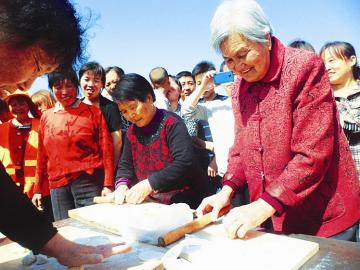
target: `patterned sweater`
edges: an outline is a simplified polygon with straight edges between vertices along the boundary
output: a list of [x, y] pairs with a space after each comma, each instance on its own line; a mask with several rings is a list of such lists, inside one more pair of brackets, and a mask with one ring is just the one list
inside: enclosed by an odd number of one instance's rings
[[121, 159], [118, 166], [116, 178], [116, 186], [122, 184], [126, 184], [130, 187], [140, 181], [148, 179], [152, 188], [154, 191], [150, 194], [150, 198], [160, 203], [169, 204], [176, 202], [183, 202], [187, 203], [192, 207], [196, 207], [205, 195], [206, 189], [206, 177], [197, 164], [193, 154], [192, 143], [186, 127], [181, 118], [174, 113], [159, 109], [157, 109], [155, 116], [149, 124], [145, 127], [140, 128], [133, 125], [129, 127], [124, 143], [124, 147]]
[[243, 80], [237, 81], [232, 100], [235, 119], [235, 142], [229, 154], [229, 163], [227, 172], [224, 176], [222, 183], [235, 189], [240, 188], [247, 181], [251, 202], [261, 197], [278, 209], [271, 199], [283, 206], [283, 211], [278, 212], [272, 219], [275, 230], [284, 233], [301, 233], [328, 237], [347, 229], [359, 220], [360, 192], [356, 169], [344, 134], [338, 120], [335, 101], [322, 60], [313, 53], [284, 47], [277, 38], [273, 38], [273, 48], [271, 54], [271, 65], [266, 75], [261, 81], [250, 83]]

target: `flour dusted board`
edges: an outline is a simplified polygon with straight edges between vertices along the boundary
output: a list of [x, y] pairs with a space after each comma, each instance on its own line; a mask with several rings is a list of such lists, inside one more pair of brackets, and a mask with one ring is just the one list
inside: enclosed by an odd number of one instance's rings
[[[132, 270], [162, 270], [163, 267], [159, 259], [162, 257], [165, 251], [163, 249], [149, 245], [137, 243], [131, 243], [132, 251], [126, 254], [120, 254], [107, 258], [102, 264], [84, 266], [84, 270], [104, 270], [119, 269], [123, 270], [127, 269]], [[0, 245], [0, 269], [13, 270], [23, 269], [40, 270], [66, 270], [68, 268], [58, 263], [55, 258], [48, 258], [47, 262], [41, 265], [32, 264], [31, 266], [23, 266], [21, 260], [28, 253], [25, 249], [16, 243], [11, 242], [4, 245]], [[115, 242], [123, 242], [123, 238], [114, 235], [97, 232], [89, 229], [85, 229], [72, 226], [66, 226], [59, 229], [62, 235], [78, 243], [89, 245], [97, 245]]]
[[317, 243], [264, 232], [254, 231], [249, 232], [246, 240], [237, 239], [233, 240], [228, 239], [224, 227], [220, 224], [215, 224], [191, 235], [197, 238], [204, 239], [203, 244], [186, 247], [182, 253], [182, 257], [204, 269], [220, 269], [224, 267], [227, 269], [250, 269], [254, 270], [261, 269], [285, 270], [294, 269], [298, 269], [320, 249]]

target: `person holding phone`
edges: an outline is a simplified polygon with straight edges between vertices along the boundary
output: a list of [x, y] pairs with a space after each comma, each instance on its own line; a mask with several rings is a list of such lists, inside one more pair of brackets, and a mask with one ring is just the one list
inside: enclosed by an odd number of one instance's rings
[[[213, 188], [213, 194], [214, 193], [221, 188], [220, 183], [221, 177], [226, 173], [228, 152], [234, 140], [234, 119], [231, 104], [231, 98], [210, 100], [204, 103], [199, 102], [201, 98], [208, 89], [214, 87], [214, 77], [216, 74], [214, 70], [211, 70], [202, 75], [200, 84], [195, 90], [183, 103], [181, 111], [185, 119], [194, 119], [206, 121], [208, 122], [212, 136], [215, 156], [210, 163], [208, 172], [211, 177], [218, 177], [218, 181]], [[229, 72], [218, 77], [218, 84], [229, 80], [233, 80], [232, 72]], [[227, 94], [231, 97], [231, 92]]]

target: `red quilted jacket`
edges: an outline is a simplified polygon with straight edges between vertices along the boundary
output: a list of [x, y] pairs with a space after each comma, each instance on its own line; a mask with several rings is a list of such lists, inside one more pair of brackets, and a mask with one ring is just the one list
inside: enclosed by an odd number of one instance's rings
[[261, 81], [250, 83], [243, 80], [239, 80], [233, 94], [233, 105], [236, 127], [234, 145], [229, 154], [229, 163], [227, 172], [224, 176], [222, 183], [235, 189], [240, 188], [247, 181], [251, 202], [265, 195], [270, 195], [283, 205], [283, 213], [272, 218], [275, 231], [286, 233], [301, 233], [328, 237], [336, 234], [355, 224], [359, 220], [360, 198], [359, 180], [346, 139], [339, 124], [335, 101], [322, 60], [315, 54], [300, 50], [284, 47], [279, 40], [273, 37], [273, 48], [271, 54], [271, 65], [269, 71]]

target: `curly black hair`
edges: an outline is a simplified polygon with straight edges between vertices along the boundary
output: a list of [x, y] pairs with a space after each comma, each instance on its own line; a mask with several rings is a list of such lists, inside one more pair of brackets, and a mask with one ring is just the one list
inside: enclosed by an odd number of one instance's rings
[[83, 61], [83, 53], [85, 37], [84, 35], [85, 31], [80, 24], [81, 19], [80, 15], [76, 12], [73, 5], [67, 0], [0, 0], [0, 42], [10, 42], [14, 47], [25, 48], [37, 44], [51, 57], [54, 57], [57, 63], [67, 66], [73, 66]]

